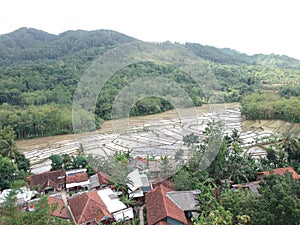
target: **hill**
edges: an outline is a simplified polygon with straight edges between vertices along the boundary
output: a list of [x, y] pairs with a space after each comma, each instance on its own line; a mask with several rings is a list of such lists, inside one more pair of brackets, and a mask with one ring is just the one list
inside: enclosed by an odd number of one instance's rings
[[[77, 85], [85, 70], [97, 57], [107, 51], [125, 43], [136, 41], [138, 39], [110, 30], [83, 31], [85, 30], [68, 31], [55, 35], [31, 28], [21, 28], [13, 32], [0, 36], [0, 128], [11, 125], [15, 130], [19, 138], [25, 138], [66, 133], [72, 132], [71, 113], [72, 98]], [[291, 95], [297, 97], [300, 93], [298, 87], [300, 83], [300, 61], [287, 56], [273, 55], [263, 55], [259, 54], [251, 56], [228, 48], [222, 49], [210, 46], [205, 46], [195, 43], [186, 43], [184, 46], [206, 61], [218, 80], [221, 89], [219, 96], [227, 102], [241, 101], [245, 96], [257, 92], [280, 92], [287, 96]], [[188, 93], [196, 106], [206, 103], [206, 97], [200, 87], [195, 86], [192, 80], [184, 72], [170, 66], [151, 62], [145, 62], [134, 65], [130, 65], [116, 73], [112, 79], [108, 81], [97, 100], [95, 112], [98, 126], [105, 120], [110, 119], [112, 104], [120, 90], [136, 80], [150, 74], [164, 74], [166, 78], [176, 81]], [[172, 104], [163, 99], [153, 96], [139, 101], [132, 108], [131, 116], [157, 113], [165, 111], [173, 108]]]
[[114, 31], [108, 30], [84, 31], [83, 30], [71, 31], [67, 31], [58, 35], [51, 34], [32, 28], [21, 28], [13, 32], [0, 36], [0, 65], [8, 65], [17, 63], [21, 63], [25, 61], [33, 61], [45, 59], [53, 59], [55, 60], [62, 59], [68, 56], [76, 54], [86, 54], [89, 50], [101, 48], [107, 48], [136, 40], [136, 39]]
[[232, 49], [226, 48], [222, 48], [222, 49], [211, 46], [204, 46], [200, 44], [194, 43], [186, 43], [184, 46], [193, 52], [200, 57], [201, 57], [212, 62], [223, 64], [243, 65], [241, 64], [251, 65], [275, 66], [281, 68], [289, 69], [293, 69], [300, 70], [300, 61], [296, 59], [283, 55], [278, 55], [272, 54], [268, 55], [260, 54], [256, 54], [251, 56]]

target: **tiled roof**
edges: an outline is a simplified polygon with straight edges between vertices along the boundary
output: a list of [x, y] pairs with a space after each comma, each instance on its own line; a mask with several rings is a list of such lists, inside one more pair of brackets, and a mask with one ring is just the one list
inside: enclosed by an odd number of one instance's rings
[[97, 172], [98, 177], [100, 184], [100, 185], [105, 184], [109, 184], [110, 182], [109, 174], [108, 176], [106, 173], [102, 172]]
[[54, 171], [50, 171], [38, 174], [33, 175], [29, 177], [30, 189], [34, 190], [35, 186], [40, 185], [42, 189], [47, 188], [45, 187], [50, 186], [54, 188], [57, 188], [57, 185], [62, 182], [65, 178], [64, 178], [66, 174], [65, 171], [66, 170], [58, 170]]
[[57, 206], [55, 210], [54, 210], [52, 214], [57, 217], [68, 219], [70, 218], [68, 214], [67, 209], [65, 206], [63, 201], [62, 198], [57, 197], [53, 196], [48, 196], [48, 204], [50, 204], [48, 205], [57, 204]]
[[[274, 170], [273, 174], [277, 174], [282, 176], [287, 172], [293, 173], [292, 174], [293, 178], [297, 180], [300, 179], [300, 178], [296, 171], [291, 167], [287, 167], [283, 168], [279, 168], [275, 169]], [[270, 171], [265, 171], [261, 172], [258, 172], [257, 175], [269, 175], [271, 174]]]
[[80, 224], [96, 220], [96, 222], [98, 222], [105, 217], [111, 217], [111, 214], [108, 212], [104, 203], [99, 196], [97, 192], [87, 192], [80, 195], [72, 197], [68, 199], [68, 203], [69, 205], [76, 224]]
[[78, 183], [86, 181], [89, 179], [87, 173], [85, 172], [83, 173], [81, 173], [69, 176], [66, 177], [66, 182], [67, 184], [74, 183]]
[[161, 221], [155, 224], [156, 225], [171, 225], [171, 224], [165, 221]]
[[159, 185], [159, 186], [152, 190], [146, 194], [146, 201], [147, 215], [148, 225], [153, 225], [157, 224], [168, 217], [169, 217], [178, 221], [182, 222], [183, 224], [187, 224], [187, 220], [185, 216], [184, 211], [179, 208], [174, 202], [169, 199], [166, 195], [167, 192], [171, 192], [172, 190], [168, 188], [163, 185]]
[[159, 179], [161, 180], [156, 180], [153, 184], [152, 182], [152, 187], [155, 188], [161, 185], [165, 185], [164, 186], [169, 188], [170, 189], [174, 189], [175, 191], [174, 186], [171, 180], [169, 179]]
[[137, 160], [145, 164], [147, 164], [147, 160], [139, 156], [137, 156], [136, 159]]

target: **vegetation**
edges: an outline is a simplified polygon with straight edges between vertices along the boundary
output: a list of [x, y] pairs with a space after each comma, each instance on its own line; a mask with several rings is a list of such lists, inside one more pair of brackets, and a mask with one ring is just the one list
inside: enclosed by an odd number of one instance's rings
[[25, 224], [32, 225], [38, 225], [43, 224], [48, 225], [52, 224], [63, 225], [67, 225], [72, 223], [64, 220], [57, 217], [52, 216], [52, 212], [57, 208], [57, 204], [48, 205], [48, 200], [47, 196], [41, 197], [37, 202], [35, 206], [35, 211], [31, 212], [27, 211], [21, 211], [15, 201], [16, 191], [15, 189], [9, 193], [4, 203], [1, 211], [0, 224], [3, 225], [21, 225]]
[[276, 168], [291, 166], [299, 170], [299, 165], [300, 161], [299, 154], [300, 149], [298, 134], [290, 130], [276, 141], [271, 143], [266, 147], [268, 153], [267, 158], [256, 161], [247, 156], [243, 156], [238, 131], [233, 130], [231, 135], [226, 135], [223, 139], [217, 155], [209, 167], [203, 171], [199, 171], [199, 163], [204, 153], [208, 148], [208, 137], [216, 135], [214, 126], [209, 126], [207, 130], [208, 136], [204, 142], [197, 146], [191, 146], [192, 155], [188, 160], [173, 177], [174, 186], [178, 190], [199, 190], [198, 200], [201, 211], [199, 217], [194, 218], [193, 222], [198, 225], [207, 224], [260, 224], [264, 225], [279, 224], [298, 224], [300, 219], [299, 215], [300, 205], [299, 187], [300, 183], [296, 180], [287, 172], [285, 176], [275, 175], [265, 176], [260, 183], [258, 189], [259, 195], [252, 192], [250, 190], [241, 188], [236, 191], [230, 189], [231, 184], [243, 184], [256, 180], [255, 172], [268, 170], [271, 171]]
[[11, 187], [15, 181], [25, 179], [29, 175], [30, 171], [30, 163], [28, 159], [26, 159], [24, 155], [18, 151], [15, 142], [15, 133], [11, 127], [7, 127], [0, 131], [0, 190], [6, 189]]
[[255, 93], [245, 97], [242, 102], [242, 112], [246, 117], [248, 119], [257, 120], [261, 120], [276, 119], [283, 120], [291, 122], [300, 122], [300, 98], [292, 97], [288, 99], [274, 94], [259, 94]]
[[[11, 33], [0, 36], [0, 129], [10, 125], [14, 130], [18, 138], [27, 138], [72, 133], [71, 108], [73, 94], [83, 73], [96, 58], [116, 46], [137, 40], [120, 33], [108, 30], [90, 31], [69, 31], [58, 35], [54, 35], [41, 31], [29, 28], [22, 28]], [[224, 98], [226, 102], [241, 101], [246, 95], [263, 90], [277, 92], [284, 98], [299, 95], [300, 71], [300, 62], [287, 56], [269, 55], [257, 55], [249, 56], [230, 49], [218, 49], [214, 47], [187, 42], [184, 46], [208, 62], [220, 85], [220, 97]], [[117, 72], [105, 85], [102, 89], [98, 99], [95, 111], [97, 128], [100, 128], [103, 120], [111, 119], [111, 109], [115, 98], [122, 88], [138, 79], [151, 75], [152, 76], [162, 75], [180, 85], [191, 98], [197, 107], [208, 100], [202, 91], [187, 74], [171, 66], [152, 62], [146, 62], [130, 65]], [[139, 100], [133, 106], [129, 115], [133, 116], [157, 113], [172, 109], [173, 105], [164, 99], [154, 96], [150, 96]], [[290, 101], [279, 100], [288, 108]], [[166, 96], [172, 94], [173, 90], [169, 90]], [[293, 104], [299, 103], [295, 99]], [[290, 120], [289, 116], [283, 119]], [[247, 112], [246, 116], [252, 118]]]

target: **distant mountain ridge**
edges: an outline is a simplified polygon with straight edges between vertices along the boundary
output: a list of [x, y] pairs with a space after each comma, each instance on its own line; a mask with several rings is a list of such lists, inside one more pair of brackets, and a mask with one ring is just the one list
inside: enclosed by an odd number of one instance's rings
[[218, 48], [211, 46], [204, 46], [200, 44], [194, 43], [185, 43], [185, 47], [192, 51], [200, 57], [213, 62], [223, 64], [230, 64], [239, 65], [243, 64], [252, 65], [276, 66], [282, 68], [291, 69], [295, 69], [300, 70], [300, 60], [298, 60], [288, 56], [271, 54], [267, 55], [263, 54], [256, 54], [251, 56], [244, 53], [241, 53], [235, 50], [227, 48]]
[[[26, 61], [32, 61], [46, 59], [59, 59], [69, 57], [73, 54], [81, 54], [80, 51], [87, 51], [94, 49], [95, 55], [99, 54], [100, 48], [105, 49], [111, 48], [118, 45], [138, 40], [133, 37], [128, 36], [119, 32], [110, 30], [104, 30], [84, 31], [86, 30], [67, 31], [57, 35], [52, 34], [32, 28], [24, 27], [7, 34], [0, 35], [0, 66], [9, 65], [12, 63], [20, 63]], [[264, 65], [276, 66], [282, 68], [300, 70], [300, 60], [295, 59], [287, 56], [271, 54], [270, 55], [256, 54], [251, 56], [229, 48], [218, 48], [211, 46], [203, 45], [196, 43], [185, 43], [184, 46], [200, 57], [204, 59], [215, 63], [239, 65], [243, 64], [250, 65]]]
[[81, 30], [64, 32], [58, 35], [54, 35], [43, 31], [31, 28], [21, 28], [5, 35], [0, 35], [0, 66], [23, 61], [31, 61], [45, 59], [59, 59], [86, 49], [99, 48], [107, 48], [136, 40], [136, 39], [111, 30], [105, 30], [87, 31]]

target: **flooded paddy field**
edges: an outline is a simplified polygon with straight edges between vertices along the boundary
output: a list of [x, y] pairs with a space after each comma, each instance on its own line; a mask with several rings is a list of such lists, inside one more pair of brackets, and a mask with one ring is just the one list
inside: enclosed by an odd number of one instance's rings
[[51, 161], [47, 158], [53, 154], [65, 154], [76, 155], [81, 143], [86, 154], [92, 153], [103, 156], [107, 156], [119, 151], [130, 151], [133, 157], [138, 156], [146, 157], [148, 155], [159, 157], [162, 156], [174, 156], [177, 150], [181, 149], [184, 150], [184, 155], [188, 156], [188, 148], [183, 143], [183, 136], [193, 133], [199, 136], [201, 141], [206, 137], [203, 133], [209, 122], [216, 121], [220, 121], [223, 125], [224, 129], [224, 133], [230, 134], [234, 128], [240, 132], [240, 138], [242, 142], [242, 146], [245, 150], [245, 154], [250, 154], [254, 157], [264, 156], [265, 152], [257, 146], [268, 141], [276, 136], [279, 132], [283, 132], [288, 126], [287, 122], [279, 121], [243, 121], [240, 111], [240, 105], [232, 103], [230, 104], [223, 104], [205, 105], [201, 107], [177, 110], [172, 110], [161, 114], [145, 116], [135, 117], [111, 121], [107, 121], [103, 124], [101, 129], [94, 132], [71, 135], [64, 135], [17, 141], [17, 146], [25, 155], [30, 161], [32, 165], [32, 172], [36, 173], [50, 170]]

